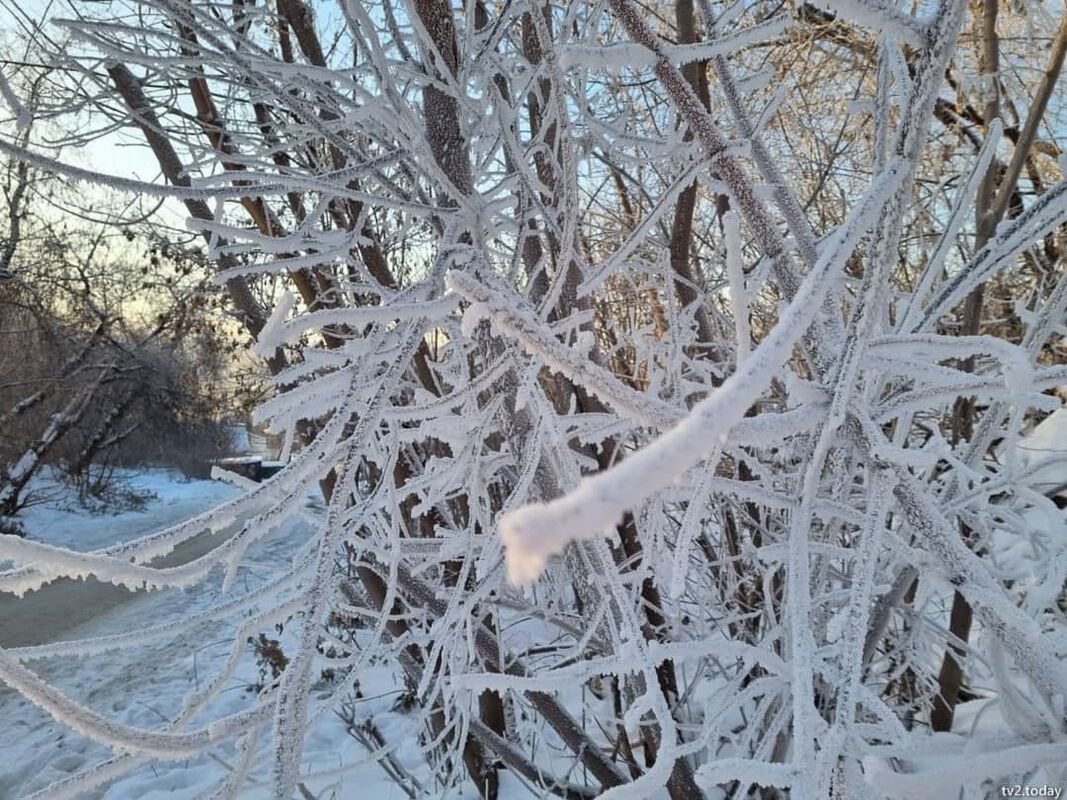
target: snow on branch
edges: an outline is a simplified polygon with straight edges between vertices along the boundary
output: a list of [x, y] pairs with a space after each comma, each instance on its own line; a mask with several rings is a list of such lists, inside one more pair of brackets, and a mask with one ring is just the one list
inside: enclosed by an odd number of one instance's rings
[[208, 726], [185, 733], [160, 732], [133, 728], [116, 722], [72, 701], [62, 693], [0, 650], [0, 680], [71, 728], [102, 743], [132, 751], [150, 753], [170, 759], [180, 759], [267, 718], [271, 711], [271, 704], [260, 705], [215, 721]]
[[977, 286], [986, 281], [1001, 268], [1008, 264], [1015, 255], [1067, 220], [1067, 181], [1061, 181], [1044, 193], [1030, 206], [1017, 216], [1000, 224], [995, 236], [955, 274], [944, 284], [930, 303], [916, 329], [927, 328]]
[[608, 534], [626, 510], [633, 509], [653, 493], [668, 486], [728, 438], [729, 433], [766, 388], [815, 317], [831, 281], [861, 239], [878, 218], [886, 201], [896, 191], [901, 171], [897, 163], [891, 162], [856, 206], [849, 218], [826, 242], [817, 265], [806, 277], [793, 301], [774, 328], [729, 379], [668, 432], [609, 471], [584, 479], [579, 486], [563, 497], [546, 504], [529, 505], [504, 516], [500, 523], [501, 538], [505, 544], [509, 577], [516, 584], [527, 584], [539, 578], [550, 556], [560, 553], [568, 543]]
[[[664, 48], [664, 54], [672, 63], [680, 66], [728, 54], [780, 35], [785, 32], [791, 21], [787, 15], [781, 14], [769, 18], [758, 23], [717, 37], [711, 41], [698, 44], [671, 45]], [[561, 49], [560, 66], [564, 69], [577, 66], [589, 69], [602, 69], [611, 70], [647, 68], [655, 64], [656, 56], [646, 48], [636, 43], [620, 43], [597, 47], [583, 44], [566, 45]]]
[[839, 15], [860, 26], [870, 28], [899, 42], [918, 49], [925, 46], [929, 28], [923, 21], [902, 12], [887, 0], [815, 0], [813, 5], [831, 13]]
[[470, 331], [472, 323], [484, 317], [490, 319], [494, 328], [518, 342], [528, 354], [539, 356], [546, 365], [580, 385], [620, 412], [640, 423], [660, 428], [671, 427], [683, 414], [671, 405], [630, 388], [611, 373], [583, 356], [574, 348], [564, 344], [537, 322], [533, 311], [518, 294], [498, 286], [492, 289], [467, 272], [451, 271], [446, 278], [449, 286], [472, 304], [465, 313], [465, 325]]

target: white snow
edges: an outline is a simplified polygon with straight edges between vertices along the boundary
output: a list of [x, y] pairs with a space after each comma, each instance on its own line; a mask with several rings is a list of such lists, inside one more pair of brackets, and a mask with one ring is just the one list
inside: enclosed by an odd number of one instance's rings
[[1039, 491], [1063, 493], [1067, 491], [1067, 409], [1060, 408], [1048, 416], [1023, 438], [1019, 440], [1017, 447], [1020, 463], [1019, 467], [1026, 475], [1026, 483]]
[[178, 472], [166, 470], [117, 470], [117, 476], [130, 490], [146, 494], [149, 498], [145, 509], [124, 510], [114, 513], [91, 514], [79, 507], [64, 485], [47, 469], [30, 483], [30, 490], [44, 501], [30, 506], [18, 516], [31, 540], [84, 552], [127, 541], [141, 535], [193, 516], [239, 494], [235, 488], [218, 481], [186, 479]]
[[[113, 647], [81, 655], [76, 652], [26, 661], [26, 665], [72, 699], [131, 729], [156, 730], [175, 718], [188, 694], [200, 690], [224, 663], [231, 645], [232, 624], [208, 620], [172, 636], [114, 651]], [[53, 496], [49, 502], [35, 506], [25, 515], [29, 536], [84, 551], [122, 542], [206, 510], [239, 493], [235, 487], [216, 481], [186, 480], [173, 471], [150, 470], [122, 475], [131, 485], [157, 495], [141, 510], [109, 515], [79, 511], [57, 483], [45, 477], [37, 487]], [[61, 640], [95, 639], [150, 626], [178, 625], [232, 597], [255, 590], [287, 563], [302, 544], [307, 524], [290, 523], [266, 540], [250, 548], [238, 570], [234, 589], [226, 596], [214, 580], [190, 590], [130, 593], [118, 603], [101, 603], [101, 611], [77, 627], [62, 632]], [[7, 687], [0, 686], [0, 713], [6, 721], [0, 732], [0, 798], [21, 798], [106, 759], [111, 751], [76, 733]], [[333, 714], [322, 714], [307, 735], [300, 778], [317, 791], [332, 787], [344, 797], [400, 798], [404, 796]], [[196, 797], [221, 781], [236, 758], [232, 747], [216, 747], [194, 757], [171, 758], [135, 766], [113, 783], [105, 783], [97, 796], [111, 800], [136, 800]], [[360, 688], [365, 699], [357, 703], [360, 718], [371, 718], [394, 741], [409, 741], [396, 755], [416, 773], [427, 768], [413, 732], [404, 733], [407, 717], [390, 709], [402, 685], [393, 669], [379, 664], [360, 671]], [[252, 661], [245, 657], [194, 727], [246, 710], [253, 696], [246, 688], [260, 678]], [[270, 798], [262, 768], [254, 768], [244, 798]], [[0, 595], [0, 614], [19, 614], [9, 595]], [[4, 660], [18, 658], [22, 650], [2, 640]], [[46, 596], [47, 588], [29, 596], [31, 602]], [[269, 623], [262, 627], [269, 636], [277, 636]]]

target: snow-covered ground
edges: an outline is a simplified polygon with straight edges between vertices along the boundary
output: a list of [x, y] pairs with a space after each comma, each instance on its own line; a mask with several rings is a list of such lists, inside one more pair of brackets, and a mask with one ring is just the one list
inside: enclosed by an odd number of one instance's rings
[[144, 509], [96, 514], [87, 513], [72, 500], [69, 489], [46, 472], [31, 483], [31, 492], [43, 500], [24, 510], [19, 516], [29, 536], [36, 540], [81, 551], [88, 551], [128, 540], [185, 519], [210, 508], [236, 495], [238, 490], [226, 482], [209, 480], [190, 480], [171, 470], [156, 469], [143, 471], [121, 470], [117, 476], [129, 490], [149, 496], [148, 502]]
[[[141, 729], [157, 729], [176, 715], [184, 698], [215, 674], [233, 646], [233, 626], [218, 622], [206, 624], [173, 639], [90, 656], [66, 656], [28, 661], [27, 665], [70, 697], [111, 718]], [[78, 513], [61, 494], [25, 515], [27, 533], [36, 540], [88, 550], [147, 533], [210, 508], [238, 493], [238, 489], [218, 481], [186, 481], [172, 472], [152, 471], [133, 477], [133, 484], [156, 495], [143, 510], [109, 515]], [[110, 750], [71, 731], [6, 687], [0, 690], [0, 799], [19, 799], [110, 756]], [[113, 593], [99, 612], [55, 637], [51, 631], [36, 631], [31, 643], [90, 638], [186, 618], [218, 603], [224, 598], [217, 578], [190, 591], [131, 592], [93, 582], [70, 582], [63, 599], [68, 608], [93, 603], [97, 590]], [[335, 714], [320, 714], [308, 735], [304, 762], [305, 782], [323, 797], [400, 798], [405, 796], [368, 757]], [[198, 797], [223, 779], [234, 756], [233, 748], [222, 748], [200, 759], [144, 765], [88, 796], [125, 800]], [[360, 674], [363, 699], [359, 704], [360, 719], [372, 718], [391, 741], [410, 742], [395, 753], [399, 759], [417, 773], [425, 767], [413, 730], [405, 736], [406, 717], [390, 710], [398, 692], [392, 671], [378, 666]], [[307, 523], [291, 522], [247, 552], [232, 590], [237, 595], [257, 587], [292, 557], [305, 538]], [[249, 687], [260, 678], [254, 660], [245, 657], [227, 686], [198, 719], [199, 723], [249, 706]], [[266, 797], [267, 765], [253, 769], [253, 785], [241, 797]], [[10, 623], [21, 616], [14, 598], [0, 596], [0, 613]], [[45, 600], [54, 585], [26, 596], [30, 602]]]

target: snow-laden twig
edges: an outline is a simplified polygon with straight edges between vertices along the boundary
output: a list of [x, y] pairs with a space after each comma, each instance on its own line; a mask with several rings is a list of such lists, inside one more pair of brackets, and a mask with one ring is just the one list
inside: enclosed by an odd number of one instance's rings
[[[679, 66], [729, 54], [762, 41], [781, 35], [788, 27], [790, 20], [788, 16], [779, 14], [761, 22], [718, 37], [711, 41], [699, 44], [672, 45], [664, 48], [664, 53], [671, 62]], [[656, 56], [638, 43], [619, 43], [597, 47], [586, 45], [568, 45], [562, 48], [560, 63], [562, 68], [578, 67], [610, 70], [647, 68], [655, 63]]]
[[863, 27], [871, 28], [901, 43], [919, 49], [925, 45], [928, 31], [926, 24], [922, 21], [901, 11], [887, 0], [818, 0], [814, 5], [825, 10], [842, 16], [850, 21]]
[[723, 215], [723, 223], [725, 235], [727, 272], [730, 288], [731, 309], [735, 327], [737, 355], [736, 360], [739, 365], [747, 358], [751, 345], [748, 293], [743, 269], [742, 248], [739, 217], [736, 212], [730, 211]]
[[891, 162], [847, 221], [831, 236], [815, 269], [807, 275], [792, 303], [775, 327], [730, 378], [666, 434], [613, 469], [584, 481], [562, 499], [517, 510], [501, 518], [501, 535], [506, 547], [509, 577], [520, 585], [538, 579], [550, 555], [558, 554], [569, 542], [604, 535], [619, 519], [625, 510], [634, 508], [654, 492], [666, 487], [722, 441], [762, 392], [813, 319], [830, 280], [880, 214], [882, 206], [896, 190], [900, 166]]
[[560, 342], [537, 321], [533, 312], [515, 292], [506, 293], [502, 287], [489, 287], [468, 273], [453, 271], [447, 277], [448, 286], [473, 304], [465, 314], [465, 326], [472, 331], [472, 322], [484, 316], [492, 320], [494, 328], [517, 341], [529, 354], [538, 356], [551, 368], [582, 386], [618, 411], [626, 414], [638, 422], [661, 428], [671, 427], [683, 414], [674, 407], [654, 397], [642, 394], [628, 387], [610, 372], [585, 358], [577, 350]]
[[192, 753], [200, 752], [207, 746], [230, 736], [268, 718], [272, 710], [271, 704], [260, 705], [213, 722], [209, 725], [187, 733], [159, 732], [133, 728], [110, 719], [74, 702], [0, 650], [0, 680], [74, 730], [107, 745], [137, 752], [143, 752], [169, 759], [181, 759]]

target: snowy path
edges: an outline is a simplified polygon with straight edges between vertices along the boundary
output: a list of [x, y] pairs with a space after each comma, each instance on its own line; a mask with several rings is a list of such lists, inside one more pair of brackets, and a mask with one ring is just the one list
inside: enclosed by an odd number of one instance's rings
[[[0, 645], [5, 648], [98, 636], [129, 627], [131, 620], [161, 620], [179, 617], [211, 601], [212, 591], [135, 592], [91, 579], [81, 581], [63, 579], [20, 598], [0, 594]], [[126, 652], [126, 658], [100, 657], [89, 663], [63, 659], [33, 663], [33, 669], [58, 682], [74, 698], [133, 725], [152, 729], [175, 710], [182, 695], [196, 680], [196, 658], [178, 656], [180, 643], [163, 643]], [[25, 517], [27, 531], [36, 540], [88, 550], [147, 534], [210, 509], [239, 492], [233, 486], [213, 481], [186, 481], [170, 473], [154, 471], [135, 476], [134, 484], [155, 494], [143, 510], [110, 515], [92, 515], [68, 507], [63, 499], [30, 508]], [[6, 732], [0, 733], [0, 799], [16, 798], [100, 759], [107, 751], [68, 730], [0, 684], [0, 713], [10, 722]], [[241, 523], [221, 532], [197, 536], [152, 563], [171, 566], [186, 563], [222, 543]], [[163, 773], [160, 791], [183, 791], [183, 779]], [[130, 796], [147, 797], [154, 793], [141, 782]], [[199, 655], [209, 661], [214, 650], [207, 649]]]
[[[43, 644], [76, 637], [65, 635], [126, 603], [138, 602], [149, 595], [145, 592], [133, 592], [126, 588], [100, 582], [91, 577], [85, 580], [61, 579], [21, 598], [6, 594], [0, 594], [0, 647], [8, 648]], [[238, 529], [240, 523], [235, 523], [230, 529], [214, 534], [202, 534], [180, 545], [172, 552], [151, 562], [152, 566], [169, 567], [185, 564], [206, 553], [223, 542]]]
[[[62, 484], [43, 477], [34, 488], [44, 496], [55, 496], [55, 500], [30, 507], [22, 517], [29, 536], [35, 540], [80, 550], [92, 550], [141, 536], [182, 521], [211, 508], [236, 495], [238, 490], [230, 485], [216, 481], [182, 479], [176, 473], [160, 470], [124, 474], [130, 488], [151, 494], [145, 508], [112, 514], [91, 514], [69, 506]], [[8, 594], [0, 594], [0, 647], [36, 645], [73, 637], [71, 633], [81, 626], [121, 605], [142, 599], [148, 595], [90, 579], [83, 581], [64, 579], [54, 582], [20, 599]], [[235, 528], [212, 535], [204, 534], [180, 545], [171, 553], [152, 562], [156, 566], [176, 566], [192, 560], [218, 545], [235, 532]]]
[[[207, 623], [173, 637], [95, 655], [46, 658], [29, 662], [29, 667], [75, 701], [128, 726], [151, 730], [174, 718], [187, 694], [201, 688], [220, 667], [234, 643], [233, 621]], [[217, 576], [191, 590], [169, 589], [152, 592], [131, 592], [95, 582], [57, 582], [17, 602], [0, 595], [0, 646], [100, 637], [150, 624], [163, 624], [200, 612], [224, 599]], [[109, 756], [113, 751], [67, 728], [0, 683], [0, 800], [20, 800]], [[34, 508], [28, 528], [35, 538], [90, 550], [156, 530], [210, 508], [239, 491], [227, 485], [203, 481], [182, 483], [173, 476], [149, 475], [138, 479], [153, 482], [157, 497], [144, 511], [106, 517], [64, 510], [59, 504]], [[375, 800], [407, 800], [405, 795], [375, 763], [335, 714], [317, 714], [306, 735], [300, 778], [322, 799], [367, 798]], [[190, 800], [215, 787], [236, 755], [226, 744], [197, 757], [140, 766], [110, 784], [88, 792], [86, 800]], [[392, 705], [404, 689], [403, 677], [388, 664], [369, 664], [360, 670], [358, 682], [363, 695], [358, 704], [360, 718], [371, 720], [396, 747], [395, 756], [426, 786], [433, 781], [419, 745], [419, 723]], [[293, 519], [249, 549], [239, 569], [233, 592], [246, 593], [285, 569], [307, 536], [307, 522]], [[262, 678], [253, 659], [247, 657], [199, 719], [201, 723], [248, 707], [250, 686]], [[264, 743], [242, 800], [270, 800], [268, 741]], [[180, 564], [223, 542], [232, 529], [212, 536], [199, 536], [163, 559], [161, 563]], [[501, 798], [527, 796], [519, 783], [504, 775]], [[308, 498], [308, 513], [321, 513], [321, 500]], [[472, 800], [469, 791], [454, 792], [455, 800]]]

